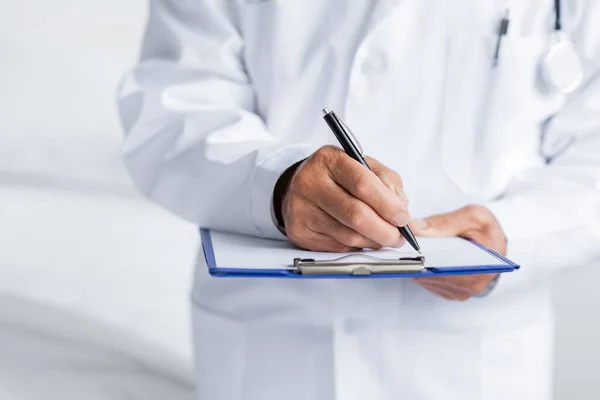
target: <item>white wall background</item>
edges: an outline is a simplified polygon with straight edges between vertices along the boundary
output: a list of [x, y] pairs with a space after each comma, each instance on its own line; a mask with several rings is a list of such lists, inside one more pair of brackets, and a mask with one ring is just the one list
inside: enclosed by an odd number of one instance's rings
[[[0, 0], [0, 399], [22, 399], [3, 395], [7, 378], [2, 372], [7, 363], [3, 335], [17, 324], [30, 326], [32, 319], [14, 322], [19, 312], [2, 312], [21, 303], [25, 309], [58, 309], [57, 313], [96, 322], [98, 333], [114, 328], [124, 340], [121, 344], [110, 340], [105, 346], [120, 347], [125, 359], [135, 359], [125, 342], [135, 341], [146, 346], [144, 356], [176, 360], [178, 379], [191, 381], [191, 338], [188, 303], [192, 269], [198, 246], [197, 229], [151, 204], [137, 194], [121, 161], [120, 149], [122, 136], [115, 105], [116, 86], [124, 71], [135, 62], [146, 13], [145, 0]], [[82, 361], [57, 359], [56, 370]], [[45, 398], [72, 399], [57, 392]], [[142, 374], [146, 361], [140, 360], [138, 373]], [[100, 381], [98, 390], [103, 393], [105, 381]], [[52, 335], [70, 334], [62, 330]], [[38, 329], [51, 329], [43, 324]], [[75, 377], [86, 373], [78, 370]]]
[[[128, 221], [150, 230], [158, 225], [174, 233], [169, 237], [180, 246], [152, 254], [157, 267], [177, 268], [182, 266], [169, 265], [171, 250], [178, 254], [177, 262], [191, 264], [195, 243], [190, 227], [137, 199], [119, 159], [120, 132], [114, 105], [114, 88], [123, 71], [135, 61], [146, 12], [145, 0], [0, 0], [0, 152], [0, 191], [16, 187], [28, 196], [37, 196], [41, 202], [65, 202], [48, 196], [52, 191], [81, 192], [86, 196], [110, 197], [109, 202], [132, 202], [137, 219]], [[597, 310], [600, 303], [600, 291], [595, 287], [600, 275], [600, 266], [590, 266], [557, 278], [554, 294], [557, 314], [556, 399], [600, 399], [600, 379], [596, 377], [600, 361], [600, 324]], [[93, 308], [111, 322], [140, 331], [139, 325], [126, 318], [132, 315], [154, 332], [138, 334], [157, 343], [176, 341], [172, 348], [185, 358], [189, 348], [187, 332], [186, 273], [178, 275], [171, 288], [177, 295], [153, 303], [155, 307], [140, 316], [139, 311], [121, 319], [111, 316], [118, 304], [102, 308], [82, 294], [85, 301], [72, 296], [69, 303]], [[30, 207], [17, 207], [18, 200], [5, 207], [11, 196], [0, 197], [0, 210], [4, 199], [5, 218], [16, 224], [29, 220], [26, 211], [37, 212]], [[6, 274], [17, 260], [24, 265], [35, 264], [35, 253], [29, 257], [15, 256], [6, 262], [6, 252], [0, 258], [0, 270]], [[63, 253], [56, 255], [58, 261], [88, 263], [89, 252], [74, 259]], [[0, 237], [16, 240], [11, 225], [0, 224]], [[136, 243], [138, 253], [131, 255], [129, 249], [118, 248], [134, 257], [145, 251], [143, 243]], [[114, 290], [127, 286], [127, 282], [118, 281]], [[105, 251], [112, 252], [118, 247], [116, 242]], [[158, 231], [147, 243], [156, 243]], [[52, 212], [39, 207], [37, 213]], [[24, 214], [16, 220], [16, 210]], [[149, 319], [154, 310], [157, 320]], [[137, 235], [126, 230], [127, 237]], [[24, 234], [20, 240], [30, 241]]]

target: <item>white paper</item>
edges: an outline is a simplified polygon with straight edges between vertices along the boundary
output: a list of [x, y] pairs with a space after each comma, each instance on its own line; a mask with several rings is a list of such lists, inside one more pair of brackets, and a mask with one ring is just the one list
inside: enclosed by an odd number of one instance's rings
[[[332, 253], [312, 252], [299, 249], [287, 241], [270, 240], [247, 236], [211, 231], [211, 236], [216, 264], [217, 268], [250, 269], [287, 269], [293, 266], [293, 258], [308, 258], [318, 260], [332, 260], [350, 254], [366, 254], [384, 259], [397, 259], [401, 257], [414, 257], [420, 255], [407, 244], [400, 249], [367, 250], [356, 253]], [[476, 266], [507, 265], [501, 260], [468, 241], [460, 238], [418, 238], [422, 253], [425, 257], [425, 266], [431, 268]]]

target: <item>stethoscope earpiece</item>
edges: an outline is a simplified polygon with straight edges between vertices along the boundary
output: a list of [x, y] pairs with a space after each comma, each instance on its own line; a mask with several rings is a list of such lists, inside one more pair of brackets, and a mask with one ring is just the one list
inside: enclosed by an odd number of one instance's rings
[[545, 83], [550, 89], [567, 94], [571, 93], [578, 89], [583, 80], [583, 69], [580, 57], [577, 51], [575, 44], [564, 35], [561, 8], [561, 0], [554, 0], [555, 18], [555, 26], [556, 40], [541, 61], [541, 67], [542, 77]]
[[[540, 80], [543, 90], [550, 92], [560, 92], [566, 94], [572, 93], [578, 89], [583, 82], [584, 74], [582, 62], [575, 45], [563, 32], [563, 28], [561, 10], [561, 0], [554, 0], [555, 18], [555, 39], [547, 52], [542, 58], [539, 64], [539, 70]], [[498, 65], [502, 39], [508, 32], [510, 21], [509, 11], [508, 9], [499, 26], [496, 48], [494, 55], [494, 68]]]
[[544, 82], [553, 90], [568, 94], [577, 90], [583, 81], [583, 69], [580, 58], [574, 43], [561, 35], [555, 43], [554, 43], [541, 62], [541, 71]]

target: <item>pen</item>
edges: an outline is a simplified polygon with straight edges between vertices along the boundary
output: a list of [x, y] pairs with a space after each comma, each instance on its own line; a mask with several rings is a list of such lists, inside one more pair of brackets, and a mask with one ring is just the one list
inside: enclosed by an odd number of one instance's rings
[[503, 38], [508, 32], [510, 22], [509, 15], [509, 10], [507, 10], [505, 15], [501, 21], [499, 27], [496, 48], [494, 55], [494, 61], [493, 65], [495, 68], [498, 64], [500, 52], [501, 43]]
[[[323, 117], [344, 150], [349, 156], [360, 163], [371, 170], [363, 156], [363, 150], [358, 141], [351, 131], [334, 112], [324, 108], [323, 111], [324, 117]], [[401, 234], [414, 249], [420, 253], [420, 247], [409, 226], [398, 228]]]

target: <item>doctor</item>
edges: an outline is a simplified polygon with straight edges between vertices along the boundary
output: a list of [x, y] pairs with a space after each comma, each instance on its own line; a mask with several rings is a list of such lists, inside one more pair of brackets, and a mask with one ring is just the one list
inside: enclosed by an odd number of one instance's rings
[[[124, 146], [126, 162], [136, 183], [149, 198], [199, 226], [291, 241], [308, 249], [338, 251], [369, 246], [404, 246], [396, 227], [410, 222], [415, 235], [460, 236], [476, 239], [523, 264], [520, 271], [498, 277], [489, 275], [419, 280], [304, 281], [219, 279], [209, 277], [200, 251], [193, 294], [193, 306], [198, 398], [205, 400], [312, 400], [551, 399], [553, 322], [548, 283], [555, 274], [592, 261], [600, 249], [600, 1], [573, 0], [557, 6], [553, 0], [380, 0], [376, 1], [318, 0], [195, 0], [153, 0], [139, 65], [128, 75], [120, 90], [119, 107], [126, 135]], [[359, 137], [370, 158], [374, 173], [361, 169], [334, 146], [336, 142], [320, 115], [325, 105], [337, 111]]]

